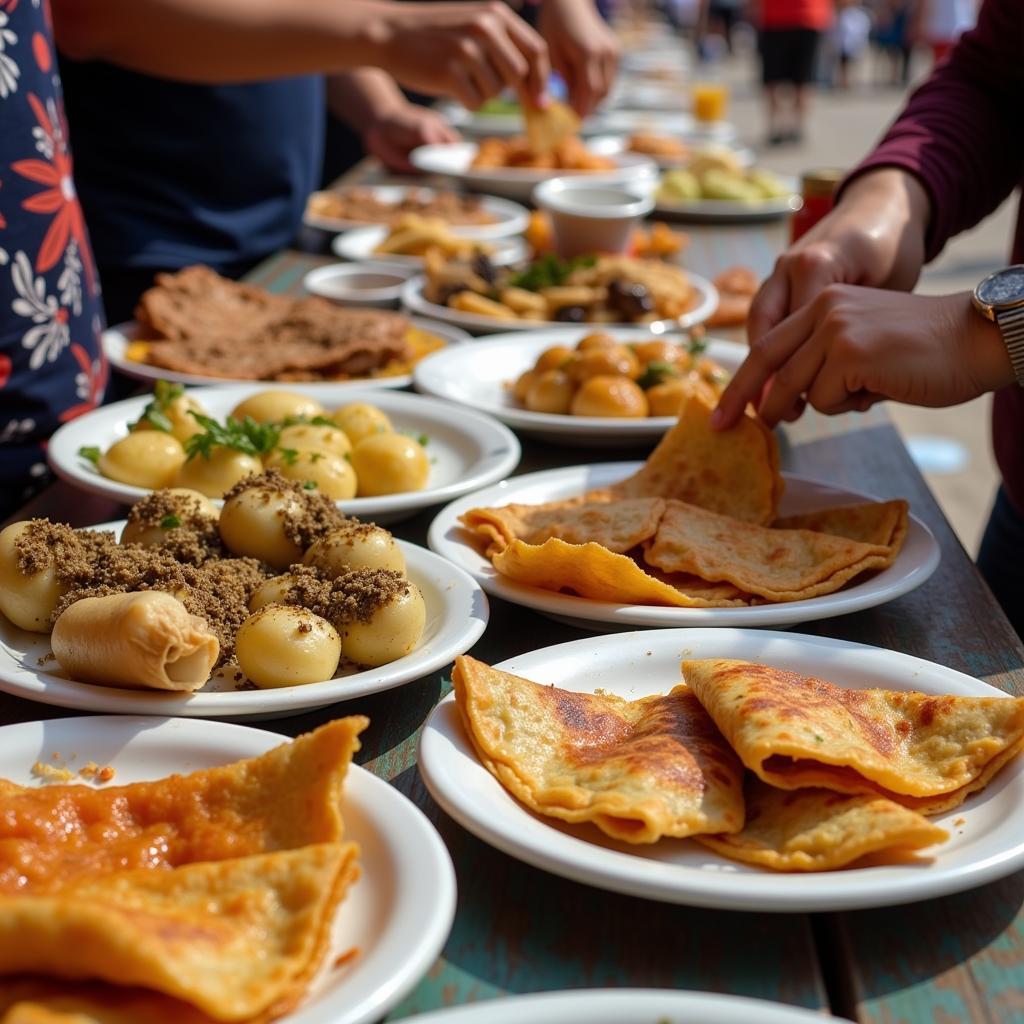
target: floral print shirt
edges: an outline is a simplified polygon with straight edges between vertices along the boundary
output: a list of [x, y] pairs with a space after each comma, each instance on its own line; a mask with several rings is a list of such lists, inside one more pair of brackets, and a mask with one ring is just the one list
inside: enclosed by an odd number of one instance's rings
[[46, 481], [45, 441], [62, 423], [97, 406], [102, 399], [107, 377], [107, 367], [98, 342], [103, 320], [100, 293], [86, 227], [73, 182], [71, 157], [47, 0], [0, 0], [0, 519], [10, 513]]

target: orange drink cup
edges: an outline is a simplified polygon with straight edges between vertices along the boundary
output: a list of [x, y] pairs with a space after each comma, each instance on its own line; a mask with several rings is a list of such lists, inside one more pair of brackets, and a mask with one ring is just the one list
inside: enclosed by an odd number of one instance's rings
[[715, 82], [699, 82], [694, 84], [692, 92], [693, 110], [693, 115], [698, 122], [716, 122], [724, 119], [727, 111], [729, 94], [727, 85]]

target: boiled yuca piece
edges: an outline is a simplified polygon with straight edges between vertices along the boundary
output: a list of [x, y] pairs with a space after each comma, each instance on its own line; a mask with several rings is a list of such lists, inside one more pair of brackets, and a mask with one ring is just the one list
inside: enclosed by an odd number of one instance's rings
[[57, 618], [51, 637], [52, 650], [62, 668], [72, 679], [107, 686], [178, 691], [195, 691], [207, 682], [219, 653], [219, 642], [204, 620], [189, 613], [182, 604], [169, 594], [157, 590], [84, 598], [73, 603]]
[[745, 787], [746, 821], [743, 830], [733, 835], [697, 836], [700, 842], [728, 858], [780, 871], [821, 871], [844, 867], [864, 856], [886, 852], [895, 858], [945, 840], [949, 834], [916, 812], [882, 796], [840, 794], [826, 789], [779, 790], [748, 774]]
[[927, 814], [955, 807], [970, 793], [984, 786], [1003, 765], [1019, 752], [1024, 736], [1024, 698], [937, 696], [918, 692], [875, 689], [847, 689], [819, 679], [768, 666], [738, 661], [714, 659], [682, 662], [682, 675], [745, 765], [767, 784], [787, 790], [820, 787], [851, 794], [879, 794]]
[[677, 687], [670, 694], [629, 701], [614, 696], [580, 693], [539, 685], [464, 656], [457, 659], [453, 679], [456, 697], [468, 734], [482, 763], [510, 793], [536, 812], [572, 823], [591, 822], [611, 837], [634, 844], [655, 842], [661, 837], [738, 831], [743, 825], [742, 767], [708, 716], [686, 687]]

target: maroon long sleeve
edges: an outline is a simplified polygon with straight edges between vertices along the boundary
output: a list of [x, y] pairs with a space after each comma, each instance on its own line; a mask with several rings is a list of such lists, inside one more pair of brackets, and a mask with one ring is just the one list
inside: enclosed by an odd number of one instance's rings
[[[994, 211], [1024, 177], [1024, 0], [985, 0], [975, 29], [964, 35], [949, 57], [912, 96], [907, 105], [876, 148], [854, 173], [881, 166], [896, 166], [912, 172], [921, 180], [931, 199], [932, 216], [927, 235], [927, 259], [935, 258], [949, 238], [972, 226]], [[997, 391], [993, 408], [993, 446], [1007, 493], [1018, 514], [1024, 517], [1024, 389], [1016, 385]], [[1019, 209], [1012, 259], [1024, 263], [1024, 217]]]

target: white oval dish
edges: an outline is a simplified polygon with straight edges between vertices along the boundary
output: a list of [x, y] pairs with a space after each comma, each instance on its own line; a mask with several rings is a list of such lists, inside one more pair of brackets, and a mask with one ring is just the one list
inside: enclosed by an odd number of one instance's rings
[[[162, 380], [194, 386], [249, 386], [259, 383], [265, 386], [294, 386], [275, 381], [256, 382], [248, 379], [231, 379], [169, 370], [130, 359], [127, 354], [128, 347], [133, 341], [140, 340], [140, 329], [133, 320], [106, 329], [101, 336], [101, 344], [105, 358], [113, 368], [133, 379], [151, 382]], [[361, 378], [324, 382], [334, 387], [345, 388], [399, 389], [408, 387], [411, 382], [411, 373], [399, 375]], [[468, 340], [469, 334], [453, 325], [411, 316], [410, 325], [435, 335], [447, 344], [456, 344]]]
[[[940, 562], [940, 548], [928, 528], [911, 515], [905, 544], [891, 566], [835, 593], [799, 601], [730, 608], [685, 608], [603, 602], [521, 584], [502, 577], [474, 543], [474, 537], [457, 521], [459, 516], [473, 507], [494, 507], [511, 503], [534, 504], [565, 499], [617, 482], [639, 469], [642, 464], [621, 462], [561, 468], [521, 475], [456, 500], [440, 511], [429, 528], [428, 541], [431, 548], [471, 574], [489, 594], [538, 611], [579, 628], [601, 632], [629, 627], [731, 626], [736, 627], [787, 625], [832, 617], [887, 603], [925, 583]], [[873, 499], [826, 484], [784, 474], [787, 483], [779, 513], [784, 516]]]
[[[571, 826], [533, 813], [514, 799], [480, 763], [465, 731], [452, 694], [428, 718], [420, 742], [419, 769], [433, 797], [458, 823], [503, 852], [555, 874], [617, 892], [674, 903], [743, 911], [798, 912], [840, 911], [919, 901], [979, 886], [1024, 867], [1024, 757], [1009, 763], [988, 787], [958, 807], [932, 820], [950, 832], [948, 840], [928, 849], [929, 862], [806, 873], [779, 873], [731, 861], [694, 842], [667, 838], [649, 846], [618, 843], [590, 825]], [[630, 699], [668, 691], [680, 682], [681, 659], [728, 658], [757, 662], [821, 678], [850, 689], [874, 687], [903, 691], [995, 697], [1010, 696], [981, 681], [930, 662], [878, 648], [820, 637], [757, 630], [681, 629], [591, 637], [528, 653], [496, 666], [536, 682], [589, 693], [598, 690]]]
[[[370, 261], [383, 265], [391, 264], [398, 267], [417, 269], [423, 266], [423, 257], [388, 253], [380, 253], [375, 250], [387, 237], [390, 229], [378, 225], [352, 229], [337, 236], [332, 240], [331, 246], [333, 253], [342, 259], [354, 262]], [[493, 266], [509, 266], [524, 259], [527, 254], [526, 243], [520, 238], [504, 238], [485, 243], [492, 248], [488, 257]]]
[[[422, 812], [400, 792], [366, 770], [352, 764], [345, 779], [342, 801], [346, 838], [359, 842], [361, 874], [338, 909], [324, 967], [311, 984], [310, 991], [297, 1008], [277, 1019], [280, 1024], [369, 1024], [380, 1019], [413, 988], [434, 962], [449, 934], [455, 910], [456, 890], [453, 866], [440, 836]], [[26, 787], [39, 785], [29, 770], [35, 761], [53, 764], [55, 754], [73, 770], [90, 761], [115, 768], [115, 785], [158, 779], [172, 773], [185, 773], [262, 755], [287, 740], [286, 736], [238, 725], [175, 718], [113, 717], [97, 716], [21, 723], [0, 728], [0, 775]], [[359, 954], [340, 969], [333, 966], [338, 956], [355, 948]]]
[[[506, 320], [466, 312], [431, 302], [424, 297], [425, 277], [419, 276], [409, 280], [402, 290], [402, 305], [411, 312], [427, 316], [461, 328], [475, 335], [502, 333], [513, 331], [532, 331], [542, 328], [566, 326], [553, 321]], [[718, 307], [719, 295], [714, 285], [707, 279], [688, 271], [687, 277], [697, 297], [696, 304], [676, 320], [659, 320], [645, 326], [655, 334], [691, 328], [707, 320]], [[639, 325], [632, 323], [585, 325], [593, 329], [632, 328]]]
[[[451, 231], [463, 237], [481, 240], [491, 240], [519, 235], [528, 226], [530, 212], [521, 204], [494, 196], [480, 196], [481, 207], [494, 217], [494, 223], [478, 225], [451, 225]], [[411, 192], [431, 198], [437, 190], [416, 186], [392, 185], [355, 186], [368, 191], [379, 201], [387, 203], [398, 203]], [[303, 221], [307, 226], [330, 232], [340, 232], [367, 226], [367, 222], [324, 217], [306, 212]]]
[[408, 279], [416, 274], [416, 269], [383, 262], [363, 262], [356, 264], [330, 264], [316, 268], [303, 277], [303, 288], [310, 294], [319, 296], [342, 306], [351, 307], [397, 308], [400, 303], [402, 287]]
[[[511, 392], [511, 385], [521, 373], [531, 368], [539, 355], [548, 348], [557, 345], [573, 348], [580, 339], [601, 325], [586, 327], [562, 327], [523, 333], [492, 335], [473, 344], [437, 353], [422, 360], [414, 374], [414, 385], [418, 391], [488, 413], [524, 435], [563, 444], [590, 446], [641, 444], [658, 440], [676, 421], [676, 417], [649, 417], [638, 419], [575, 416], [533, 412], [520, 406]], [[748, 349], [737, 343], [711, 339], [705, 354], [732, 373], [738, 368]], [[652, 333], [641, 328], [618, 328], [613, 332], [626, 343], [672, 337]]]
[[834, 1019], [806, 1009], [747, 998], [709, 993], [646, 989], [603, 989], [537, 993], [509, 998], [489, 999], [476, 1003], [428, 1013], [416, 1018], [416, 1024], [524, 1024], [530, 1020], [545, 1024], [813, 1024]]
[[[396, 538], [407, 564], [407, 577], [421, 589], [426, 607], [426, 622], [420, 643], [412, 653], [392, 663], [321, 682], [265, 690], [236, 689], [233, 665], [219, 672], [201, 690], [190, 694], [120, 689], [73, 681], [59, 674], [59, 664], [51, 657], [49, 635], [21, 631], [0, 614], [0, 691], [46, 704], [92, 712], [192, 717], [245, 716], [279, 717], [362, 697], [420, 679], [450, 663], [454, 657], [470, 649], [484, 631], [489, 615], [487, 600], [479, 587], [466, 573], [426, 549]], [[124, 521], [99, 524], [91, 529], [122, 532]]]
[[[427, 489], [377, 497], [360, 497], [337, 503], [344, 513], [390, 523], [506, 476], [517, 466], [521, 452], [519, 443], [509, 429], [482, 413], [468, 412], [453, 419], [450, 406], [442, 401], [404, 393], [382, 390], [361, 394], [329, 384], [290, 383], [283, 385], [234, 386], [188, 390], [213, 418], [221, 421], [248, 395], [275, 387], [299, 392], [319, 401], [328, 409], [355, 401], [370, 402], [388, 415], [396, 430], [427, 437], [426, 451], [432, 462]], [[128, 434], [128, 425], [140, 417], [151, 396], [145, 395], [104, 406], [64, 424], [51, 438], [47, 453], [50, 464], [59, 477], [79, 488], [130, 504], [145, 496], [150, 491], [102, 477], [97, 467], [77, 453], [82, 446], [96, 446], [103, 450]]]

